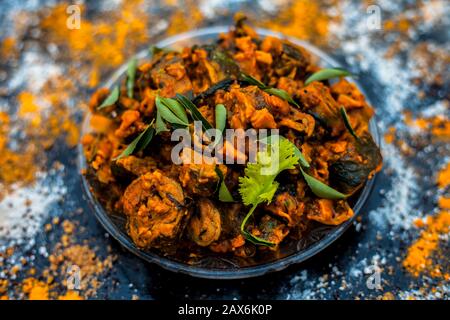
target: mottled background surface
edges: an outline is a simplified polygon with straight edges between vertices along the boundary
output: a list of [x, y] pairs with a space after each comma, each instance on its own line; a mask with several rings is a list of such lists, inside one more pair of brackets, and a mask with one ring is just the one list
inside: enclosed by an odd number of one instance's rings
[[[0, 299], [50, 298], [181, 299], [199, 298], [216, 299], [264, 298], [269, 299], [393, 299], [448, 299], [450, 286], [449, 249], [450, 126], [449, 121], [450, 9], [448, 1], [366, 1], [300, 0], [218, 1], [214, 0], [106, 1], [23, 1], [1, 0], [0, 8]], [[235, 281], [202, 280], [171, 273], [146, 263], [121, 248], [99, 225], [81, 191], [80, 179], [76, 163], [79, 128], [90, 95], [112, 72], [136, 52], [169, 35], [204, 26], [231, 24], [235, 11], [247, 13], [251, 24], [282, 32], [311, 42], [321, 48], [357, 74], [376, 110], [376, 118], [383, 136], [384, 169], [377, 177], [375, 188], [360, 220], [329, 248], [307, 262], [261, 278]], [[67, 20], [74, 11], [66, 12], [70, 4], [77, 4], [81, 14], [80, 29], [68, 29]], [[78, 270], [82, 276], [79, 290], [67, 290], [68, 277]], [[379, 274], [380, 286], [371, 286], [377, 278]]]

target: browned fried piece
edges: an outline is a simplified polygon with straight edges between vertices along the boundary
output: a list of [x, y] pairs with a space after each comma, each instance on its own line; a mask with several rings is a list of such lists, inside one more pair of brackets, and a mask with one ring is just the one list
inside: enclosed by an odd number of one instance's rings
[[311, 114], [323, 125], [325, 125], [330, 132], [331, 136], [335, 137], [340, 135], [345, 130], [345, 126], [339, 111], [340, 107], [339, 106], [332, 96], [329, 88], [320, 82], [313, 82], [299, 91], [298, 92], [298, 96], [306, 111]]
[[335, 201], [327, 199], [315, 199], [313, 203], [308, 206], [307, 211], [307, 217], [310, 219], [315, 220], [321, 223], [329, 225], [338, 225], [346, 221], [352, 217], [354, 213], [353, 211], [345, 200], [339, 200]]
[[157, 164], [155, 160], [151, 157], [140, 158], [133, 155], [131, 155], [119, 159], [111, 163], [111, 170], [113, 174], [116, 178], [120, 180], [127, 181], [132, 180], [144, 174], [151, 172], [157, 168]]
[[292, 108], [289, 117], [284, 117], [279, 121], [278, 125], [281, 127], [287, 127], [296, 131], [300, 133], [304, 133], [308, 137], [312, 136], [314, 132], [315, 126], [315, 122], [314, 117], [306, 113], [301, 112], [298, 110]]
[[[252, 234], [261, 238], [265, 240], [273, 243], [276, 245], [280, 244], [283, 240], [289, 233], [289, 228], [284, 224], [267, 214], [262, 217], [257, 226], [252, 228], [251, 232]], [[276, 246], [271, 249], [276, 250]]]
[[250, 86], [242, 88], [234, 85], [228, 92], [216, 98], [216, 103], [222, 103], [230, 110], [231, 116], [229, 120], [230, 127], [236, 129], [240, 128], [245, 129], [250, 126], [257, 129], [268, 128], [278, 128], [274, 117], [270, 110], [278, 111], [290, 108], [276, 99], [270, 98], [268, 94], [264, 92], [255, 86]]
[[381, 169], [382, 156], [379, 149], [368, 132], [364, 134], [357, 139], [353, 139], [344, 145], [346, 146], [344, 153], [343, 151], [336, 160], [330, 162], [329, 167], [330, 180], [331, 184], [346, 193], [351, 194], [357, 191], [364, 184], [368, 177], [369, 177]]
[[274, 199], [270, 204], [266, 206], [266, 209], [286, 221], [289, 227], [296, 226], [298, 225], [303, 214], [304, 210], [304, 203], [298, 201], [296, 197], [291, 195], [287, 192], [282, 192], [274, 197]]
[[164, 173], [159, 170], [153, 172], [144, 174], [132, 182], [127, 188], [122, 198], [123, 209], [129, 220], [128, 226], [130, 236], [138, 247], [145, 248], [155, 247], [164, 250], [169, 250], [171, 245], [175, 243], [181, 235], [189, 212], [185, 204], [185, 197], [182, 188], [177, 182], [170, 178], [166, 177]]
[[183, 164], [180, 171], [179, 179], [183, 187], [188, 193], [192, 195], [209, 196], [213, 194], [217, 188], [218, 183], [220, 179], [215, 170], [216, 164], [193, 164]]
[[357, 133], [361, 134], [368, 131], [368, 124], [374, 113], [374, 111], [367, 103], [365, 98], [363, 94], [357, 87], [354, 83], [349, 82], [345, 79], [341, 79], [340, 81], [334, 84], [330, 88], [331, 92], [333, 96], [336, 100], [339, 105], [344, 106], [347, 111], [349, 115], [352, 126]]
[[288, 42], [284, 41], [282, 44], [282, 52], [280, 56], [275, 58], [273, 69], [276, 76], [281, 77], [286, 77], [300, 81], [304, 79], [306, 74], [310, 71], [311, 62], [311, 58], [309, 53], [303, 48]]
[[191, 239], [200, 246], [208, 246], [213, 242], [219, 239], [221, 232], [221, 215], [219, 211], [211, 201], [206, 198], [201, 198], [197, 204], [198, 210], [192, 215], [187, 228]]
[[176, 95], [176, 93], [180, 93], [184, 94], [190, 90], [192, 90], [192, 85], [191, 81], [186, 74], [186, 70], [184, 66], [183, 60], [179, 53], [171, 52], [164, 55], [150, 70], [150, 76], [156, 87], [160, 90], [159, 95], [166, 97], [172, 97]]

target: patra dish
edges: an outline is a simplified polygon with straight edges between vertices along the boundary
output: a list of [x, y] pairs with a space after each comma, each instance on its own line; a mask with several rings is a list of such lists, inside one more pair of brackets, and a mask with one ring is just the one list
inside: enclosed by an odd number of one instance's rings
[[[129, 63], [126, 74], [114, 87], [97, 90], [90, 102], [92, 131], [83, 137], [82, 142], [86, 162], [85, 175], [96, 198], [109, 214], [126, 218], [126, 229], [135, 246], [143, 252], [151, 252], [190, 265], [209, 257], [227, 259], [236, 267], [252, 266], [280, 259], [302, 249], [298, 244], [320, 227], [344, 225], [354, 214], [352, 206], [360, 190], [381, 166], [381, 154], [370, 133], [369, 124], [373, 111], [355, 84], [344, 79], [349, 73], [341, 69], [319, 69], [306, 49], [272, 36], [261, 38], [239, 18], [235, 28], [209, 44], [196, 45], [175, 51], [153, 48], [152, 59], [138, 63], [135, 59]], [[244, 143], [239, 145], [240, 136], [245, 136]]]

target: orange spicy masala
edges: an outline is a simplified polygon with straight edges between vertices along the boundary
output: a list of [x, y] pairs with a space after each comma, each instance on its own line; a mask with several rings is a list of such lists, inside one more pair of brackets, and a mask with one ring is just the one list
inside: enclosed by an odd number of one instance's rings
[[[92, 132], [82, 138], [87, 167], [85, 174], [95, 195], [108, 212], [126, 217], [126, 228], [135, 245], [143, 250], [153, 250], [171, 256], [184, 255], [189, 257], [230, 256], [249, 261], [270, 253], [274, 259], [280, 256], [284, 246], [307, 237], [313, 226], [342, 224], [354, 215], [351, 204], [361, 188], [381, 167], [381, 155], [368, 129], [373, 111], [356, 85], [343, 78], [347, 73], [339, 69], [321, 70], [306, 50], [287, 41], [271, 37], [261, 38], [241, 19], [237, 19], [236, 27], [226, 34], [221, 34], [215, 43], [194, 46], [178, 51], [155, 49], [150, 60], [138, 65], [135, 59], [130, 63], [127, 74], [117, 86], [110, 89], [99, 89], [90, 100]], [[200, 120], [205, 128], [236, 129], [279, 129], [280, 145], [287, 148], [286, 159], [293, 163], [272, 177], [268, 184], [272, 193], [258, 196], [265, 199], [251, 205], [243, 185], [253, 181], [257, 190], [260, 186], [249, 162], [249, 146], [242, 153], [226, 140], [219, 152], [241, 160], [232, 164], [207, 162], [193, 163], [186, 161], [174, 164], [171, 155], [176, 142], [171, 141], [171, 133], [182, 126], [193, 136], [193, 120]], [[210, 141], [196, 141], [200, 150], [205, 149]], [[197, 151], [189, 149], [182, 152], [189, 157]]]

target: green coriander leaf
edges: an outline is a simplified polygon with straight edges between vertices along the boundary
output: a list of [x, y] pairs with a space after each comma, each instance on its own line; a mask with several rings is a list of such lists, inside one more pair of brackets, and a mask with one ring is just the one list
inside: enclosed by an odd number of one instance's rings
[[295, 155], [295, 146], [286, 139], [274, 139], [265, 151], [257, 153], [257, 163], [248, 163], [245, 172], [245, 176], [239, 178], [239, 189], [244, 205], [253, 206], [242, 222], [240, 230], [248, 240], [256, 244], [275, 245], [252, 235], [245, 230], [245, 226], [247, 221], [258, 205], [265, 202], [270, 203], [279, 185], [278, 182], [274, 181], [276, 177], [281, 171], [294, 168], [299, 161], [299, 157]]
[[272, 135], [260, 140], [262, 142], [266, 144], [269, 144], [277, 138], [281, 140], [282, 139], [286, 140], [293, 144], [294, 148], [294, 153], [299, 159], [300, 164], [304, 167], [307, 168], [311, 167], [310, 166], [309, 162], [307, 161], [305, 156], [303, 154], [293, 143], [289, 141], [286, 137], [277, 135]]

